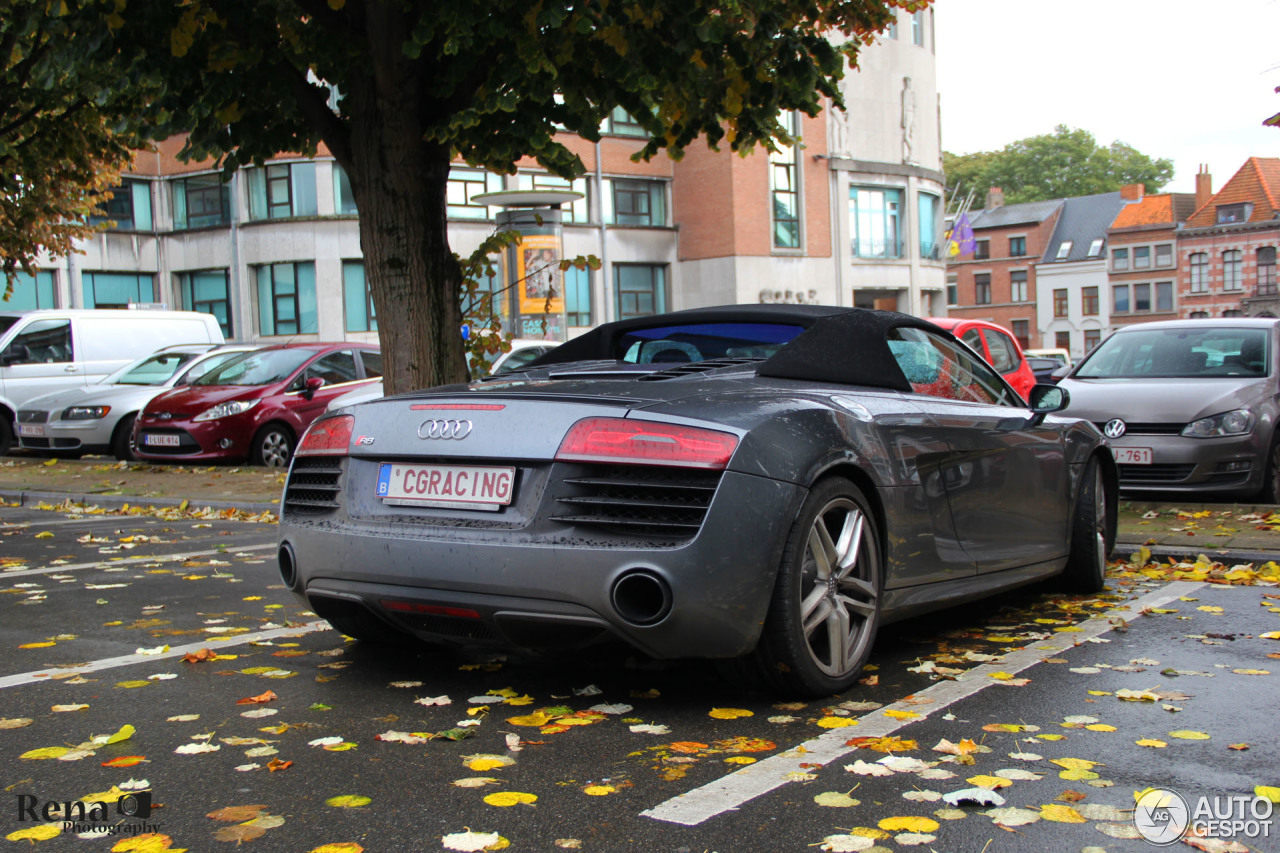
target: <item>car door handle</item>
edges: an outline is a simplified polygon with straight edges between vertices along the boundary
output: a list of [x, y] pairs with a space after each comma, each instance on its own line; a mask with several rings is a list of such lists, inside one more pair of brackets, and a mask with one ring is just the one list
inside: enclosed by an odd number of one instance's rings
[[73, 364], [64, 367], [64, 372], [71, 373], [78, 372], [78, 367]]

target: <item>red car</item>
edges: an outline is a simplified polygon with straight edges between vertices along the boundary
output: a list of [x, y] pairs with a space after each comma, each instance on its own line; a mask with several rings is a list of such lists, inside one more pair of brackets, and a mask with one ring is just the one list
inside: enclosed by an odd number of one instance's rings
[[152, 399], [137, 417], [134, 432], [137, 457], [152, 461], [199, 462], [248, 460], [253, 464], [278, 467], [287, 465], [299, 437], [332, 399], [382, 376], [380, 350], [373, 344], [345, 342], [283, 344], [252, 351], [214, 368], [189, 385], [168, 391]]
[[931, 322], [949, 331], [978, 353], [1002, 375], [1024, 400], [1028, 398], [1031, 389], [1036, 383], [1035, 376], [1024, 355], [1018, 342], [1008, 330], [992, 322], [974, 319], [940, 318], [926, 318]]

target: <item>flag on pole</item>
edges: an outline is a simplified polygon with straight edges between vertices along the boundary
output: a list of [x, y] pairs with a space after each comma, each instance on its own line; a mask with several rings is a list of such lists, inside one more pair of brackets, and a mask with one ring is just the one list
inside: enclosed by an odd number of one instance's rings
[[976, 240], [966, 213], [961, 213], [954, 225], [947, 235], [947, 251], [949, 256], [953, 257], [965, 254], [972, 254], [976, 249]]

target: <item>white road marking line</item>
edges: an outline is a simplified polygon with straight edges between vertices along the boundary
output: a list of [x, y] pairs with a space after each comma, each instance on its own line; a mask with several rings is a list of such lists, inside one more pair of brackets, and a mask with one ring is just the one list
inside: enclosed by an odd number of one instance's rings
[[[856, 750], [846, 744], [853, 737], [879, 737], [888, 735], [912, 723], [920, 722], [939, 711], [986, 688], [1000, 685], [989, 676], [1000, 671], [1015, 674], [1081, 642], [1108, 632], [1113, 628], [1112, 620], [1134, 621], [1145, 608], [1158, 607], [1202, 587], [1201, 583], [1171, 582], [1159, 590], [1127, 603], [1127, 610], [1111, 610], [1083, 623], [1081, 632], [1068, 632], [1005, 655], [1002, 660], [970, 669], [955, 681], [943, 681], [917, 693], [915, 697], [933, 700], [926, 711], [920, 706], [902, 702], [891, 704], [859, 718], [859, 726], [831, 730], [792, 749], [760, 761], [708, 784], [675, 797], [640, 813], [653, 819], [692, 826], [697, 825], [795, 780], [788, 774], [807, 773], [814, 765], [826, 765]], [[887, 710], [909, 710], [921, 715], [917, 719], [899, 720], [883, 715]]]
[[0, 677], [0, 689], [54, 681], [56, 676], [75, 674], [84, 674], [131, 665], [148, 664], [181, 656], [207, 648], [221, 648], [259, 641], [300, 636], [314, 631], [330, 629], [330, 625], [324, 621], [316, 621], [293, 627], [286, 627], [239, 635], [226, 639], [209, 638], [204, 641], [171, 648], [165, 653], [143, 655], [135, 653], [91, 662], [75, 666], [57, 667]]
[[278, 543], [273, 542], [257, 545], [250, 545], [229, 549], [218, 549], [188, 552], [179, 554], [142, 556], [92, 562], [0, 572], [0, 585], [8, 578], [23, 577], [44, 574], [49, 574], [86, 569], [97, 569], [146, 563], [162, 563], [184, 561], [198, 557], [213, 556], [231, 556], [242, 551], [251, 551], [275, 548]]

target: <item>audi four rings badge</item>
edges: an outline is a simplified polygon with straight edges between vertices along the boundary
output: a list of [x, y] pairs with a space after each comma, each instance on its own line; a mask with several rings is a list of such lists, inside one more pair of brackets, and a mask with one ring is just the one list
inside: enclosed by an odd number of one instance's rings
[[468, 419], [433, 419], [422, 422], [417, 431], [418, 437], [422, 439], [448, 439], [461, 440], [466, 438], [471, 432], [474, 424]]
[[1125, 434], [1127, 427], [1123, 420], [1117, 418], [1108, 421], [1104, 426], [1104, 434], [1110, 438], [1119, 438]]

